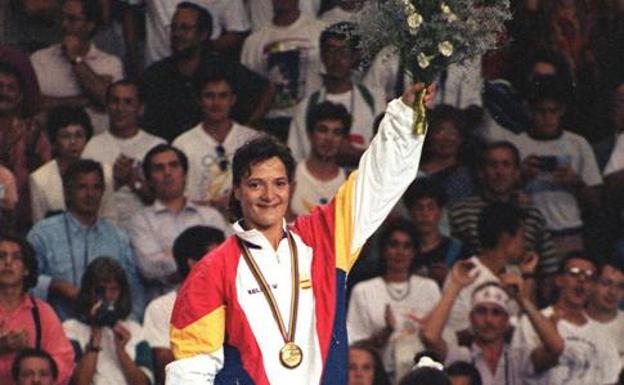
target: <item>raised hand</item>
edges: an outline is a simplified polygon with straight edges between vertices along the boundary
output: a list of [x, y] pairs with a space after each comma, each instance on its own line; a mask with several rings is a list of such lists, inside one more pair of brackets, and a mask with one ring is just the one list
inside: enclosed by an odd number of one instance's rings
[[475, 266], [471, 261], [457, 261], [451, 269], [450, 276], [451, 280], [450, 281], [451, 285], [454, 285], [461, 289], [469, 285], [475, 281], [478, 276], [478, 271], [474, 270]]

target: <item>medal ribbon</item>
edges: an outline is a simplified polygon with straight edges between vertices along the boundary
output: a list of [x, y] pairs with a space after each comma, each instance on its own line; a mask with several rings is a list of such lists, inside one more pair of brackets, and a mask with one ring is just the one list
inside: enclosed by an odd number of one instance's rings
[[297, 316], [299, 295], [298, 284], [299, 278], [298, 257], [297, 250], [290, 232], [287, 232], [287, 236], [289, 245], [291, 260], [292, 290], [290, 312], [289, 329], [285, 330], [285, 325], [274, 296], [270, 287], [255, 261], [249, 251], [243, 240], [239, 238], [239, 242], [243, 252], [243, 256], [248, 266], [261, 289], [267, 301], [272, 313], [281, 333], [285, 343], [293, 342], [295, 335]]

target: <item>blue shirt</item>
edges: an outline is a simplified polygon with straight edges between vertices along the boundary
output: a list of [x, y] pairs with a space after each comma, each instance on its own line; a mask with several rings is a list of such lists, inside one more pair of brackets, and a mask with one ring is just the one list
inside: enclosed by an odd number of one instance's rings
[[71, 213], [63, 213], [43, 220], [34, 225], [27, 238], [34, 248], [37, 256], [39, 275], [38, 283], [34, 290], [35, 295], [48, 301], [55, 309], [62, 320], [78, 317], [70, 300], [49, 292], [49, 288], [51, 281], [67, 282], [79, 287], [83, 275], [89, 263], [100, 256], [108, 256], [116, 259], [123, 267], [127, 275], [132, 297], [132, 315], [141, 321], [144, 308], [144, 291], [139, 279], [135, 264], [135, 259], [128, 236], [125, 232], [103, 219], [98, 219], [96, 223], [89, 227], [84, 227]]

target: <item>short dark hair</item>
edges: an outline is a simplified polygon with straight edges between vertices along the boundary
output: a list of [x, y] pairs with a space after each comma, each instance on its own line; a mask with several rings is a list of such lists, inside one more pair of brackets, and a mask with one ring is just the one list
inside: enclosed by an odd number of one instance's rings
[[132, 297], [126, 272], [121, 264], [115, 258], [107, 256], [99, 256], [89, 263], [81, 280], [79, 292], [76, 301], [76, 311], [82, 317], [88, 317], [94, 300], [93, 295], [94, 291], [101, 282], [114, 281], [119, 285], [120, 289], [119, 297], [115, 303], [119, 316], [123, 319], [127, 318], [130, 314], [132, 307]]
[[116, 81], [112, 83], [107, 87], [105, 96], [107, 103], [110, 99], [111, 95], [113, 89], [119, 86], [133, 86], [136, 91], [137, 97], [140, 103], [144, 103], [144, 89], [139, 84], [139, 83], [131, 79], [125, 78]]
[[401, 232], [407, 234], [410, 238], [415, 248], [417, 247], [418, 242], [417, 229], [411, 222], [404, 219], [398, 219], [396, 220], [390, 221], [381, 228], [379, 235], [378, 250], [381, 257], [379, 260], [379, 269], [382, 273], [386, 271], [386, 263], [383, 255], [384, 249], [388, 244], [392, 235], [396, 232]]
[[482, 148], [480, 159], [479, 166], [481, 168], [485, 167], [489, 153], [495, 150], [503, 149], [507, 150], [513, 154], [514, 160], [514, 164], [519, 167], [521, 163], [521, 155], [518, 149], [515, 145], [508, 141], [498, 141], [494, 142], [488, 143]]
[[440, 104], [433, 109], [429, 115], [429, 127], [433, 128], [442, 122], [449, 121], [451, 122], [462, 136], [464, 136], [465, 126], [464, 122], [465, 118], [464, 113], [459, 109], [450, 105]]
[[494, 202], [485, 207], [480, 213], [478, 223], [478, 236], [481, 246], [486, 249], [491, 249], [497, 246], [503, 234], [514, 235], [523, 224], [526, 216], [525, 212], [521, 208], [514, 204], [506, 202]]
[[93, 127], [90, 119], [88, 115], [82, 107], [62, 105], [54, 108], [49, 112], [46, 127], [49, 139], [53, 142], [55, 141], [59, 131], [63, 128], [65, 128], [70, 125], [80, 125], [85, 131], [87, 141], [93, 136]]
[[558, 274], [562, 274], [566, 272], [566, 268], [569, 262], [574, 259], [581, 259], [589, 262], [593, 264], [596, 269], [598, 274], [598, 268], [599, 266], [595, 259], [590, 256], [584, 252], [579, 250], [580, 251], [572, 251], [567, 253], [560, 261], [559, 265]]
[[457, 361], [445, 368], [445, 371], [448, 376], [467, 376], [470, 380], [470, 385], [482, 385], [482, 380], [479, 372], [474, 365], [468, 362], [462, 361]]
[[441, 209], [446, 205], [447, 199], [447, 195], [445, 189], [441, 184], [430, 178], [424, 177], [426, 178], [417, 178], [410, 185], [405, 192], [402, 199], [405, 206], [410, 209], [416, 205], [417, 201], [426, 198], [430, 198], [434, 200]]
[[63, 188], [66, 204], [68, 209], [70, 203], [68, 199], [70, 190], [78, 176], [94, 172], [97, 173], [100, 178], [103, 185], [105, 184], [104, 172], [102, 166], [99, 162], [89, 159], [80, 159], [71, 163], [63, 174], [62, 176]]
[[197, 261], [201, 259], [207, 253], [208, 249], [211, 245], [222, 243], [226, 238], [222, 230], [209, 226], [203, 226], [199, 225], [188, 228], [184, 231], [175, 239], [172, 250], [174, 258], [176, 262], [178, 272], [183, 279], [188, 275], [190, 271], [187, 263], [187, 259], [191, 259]]
[[143, 159], [142, 166], [142, 170], [144, 175], [147, 180], [151, 180], [151, 170], [152, 166], [151, 164], [152, 158], [161, 153], [169, 151], [173, 151], [176, 155], [185, 174], [187, 174], [189, 166], [188, 163], [188, 158], [185, 153], [176, 147], [166, 143], [162, 143], [155, 146], [149, 150], [146, 154]]
[[51, 372], [52, 378], [56, 381], [58, 377], [58, 367], [55, 361], [51, 355], [47, 352], [43, 350], [31, 348], [27, 348], [19, 351], [16, 355], [12, 363], [11, 372], [13, 380], [17, 382], [18, 381], [22, 363], [25, 360], [29, 358], [40, 358], [45, 360], [49, 363]]
[[199, 5], [189, 1], [184, 1], [179, 3], [176, 7], [176, 11], [184, 9], [196, 11], [198, 15], [197, 22], [197, 29], [202, 32], [208, 32], [208, 36], [212, 34], [213, 24], [213, 20], [212, 16], [209, 11], [205, 8]]
[[[287, 176], [289, 182], [293, 182], [296, 165], [296, 163], [289, 148], [275, 138], [266, 135], [250, 141], [238, 148], [234, 155], [232, 164], [233, 178], [233, 187], [239, 187], [243, 178], [250, 175], [252, 167], [259, 163], [270, 159], [276, 157], [284, 164]], [[230, 201], [230, 213], [233, 217], [242, 218], [242, 213], [240, 203], [232, 193]]]
[[373, 385], [390, 385], [391, 383], [386, 372], [382, 361], [377, 349], [375, 347], [364, 341], [356, 341], [349, 346], [349, 349], [360, 350], [367, 352], [373, 359], [374, 369]]
[[306, 129], [308, 133], [313, 133], [317, 124], [321, 121], [330, 120], [340, 120], [344, 127], [344, 135], [348, 134], [351, 128], [352, 122], [352, 116], [342, 104], [336, 104], [328, 101], [324, 101], [311, 107], [307, 114]]
[[623, 273], [624, 273], [624, 262], [621, 258], [617, 258], [613, 256], [610, 256], [603, 258], [599, 261], [598, 262], [598, 276], [602, 275], [604, 268], [608, 266]]
[[341, 40], [346, 40], [350, 49], [354, 50], [359, 46], [360, 39], [356, 32], [357, 28], [355, 24], [351, 22], [345, 21], [333, 24], [327, 27], [322, 31], [319, 41], [321, 52], [323, 51], [325, 45], [329, 39], [333, 38]]
[[200, 97], [203, 90], [206, 86], [208, 84], [220, 82], [222, 81], [227, 83], [230, 87], [233, 93], [236, 94], [236, 91], [234, 87], [233, 81], [228, 74], [222, 71], [206, 71], [201, 74], [196, 84], [197, 85], [196, 90], [198, 96]]
[[29, 242], [22, 237], [12, 234], [4, 234], [0, 236], [0, 242], [10, 242], [18, 245], [21, 253], [21, 259], [28, 273], [23, 279], [23, 292], [27, 292], [31, 288], [35, 287], [38, 281], [38, 262], [35, 251]]
[[[451, 385], [451, 382], [445, 372], [434, 367], [423, 366], [419, 367], [415, 367], [411, 372], [407, 374], [400, 380], [399, 385]], [[418, 354], [414, 357], [414, 361], [416, 364], [424, 357], [428, 357], [437, 362], [442, 362], [441, 358], [435, 353], [431, 351], [425, 351]]]
[[534, 78], [529, 85], [527, 99], [530, 105], [532, 106], [545, 100], [553, 100], [567, 106], [571, 98], [570, 91], [559, 77], [552, 75], [542, 75]]
[[23, 75], [21, 71], [13, 64], [7, 61], [0, 60], [0, 73], [3, 74], [12, 76], [16, 78], [19, 87], [23, 92], [25, 84]]

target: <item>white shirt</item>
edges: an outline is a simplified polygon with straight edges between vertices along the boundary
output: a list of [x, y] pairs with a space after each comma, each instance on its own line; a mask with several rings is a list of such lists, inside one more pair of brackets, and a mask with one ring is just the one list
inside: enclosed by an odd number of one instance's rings
[[145, 338], [151, 348], [155, 348], [170, 349], [169, 333], [170, 327], [170, 320], [177, 294], [177, 290], [173, 290], [168, 293], [156, 298], [149, 303], [145, 311], [143, 327]]
[[[130, 138], [123, 138], [115, 137], [108, 130], [91, 138], [87, 144], [82, 154], [82, 158], [96, 160], [103, 164], [107, 164], [112, 167], [119, 156], [122, 154], [127, 157], [135, 159], [135, 166], [140, 172], [142, 159], [150, 149], [157, 145], [166, 142], [162, 139], [141, 130], [134, 136]], [[119, 224], [123, 229], [128, 229], [130, 219], [133, 214], [145, 206], [137, 195], [128, 186], [124, 186], [113, 193], [118, 215]]]
[[605, 177], [616, 172], [620, 171], [624, 169], [624, 133], [620, 133], [617, 137], [616, 141], [610, 156], [603, 173]]
[[611, 321], [605, 323], [597, 321], [594, 321], [601, 325], [608, 336], [610, 341], [614, 342], [619, 353], [622, 362], [624, 365], [624, 311], [618, 310], [617, 316]]
[[413, 353], [407, 357], [409, 362], [413, 365], [413, 355], [423, 348], [422, 343], [418, 337], [418, 333], [422, 325], [422, 321], [429, 313], [440, 299], [440, 292], [436, 282], [428, 278], [412, 275], [407, 283], [386, 283], [382, 277], [377, 277], [357, 284], [352, 291], [347, 317], [347, 329], [350, 343], [370, 338], [376, 333], [386, 327], [385, 314], [386, 305], [389, 305], [396, 320], [396, 329], [391, 336], [387, 345], [383, 349], [382, 356], [386, 370], [394, 374], [397, 364], [402, 364], [395, 361], [396, 353], [395, 349], [401, 340], [408, 338], [413, 346]]
[[235, 151], [244, 144], [263, 135], [258, 131], [234, 122], [230, 131], [221, 145], [226, 152], [222, 155], [218, 154], [216, 149], [219, 143], [203, 129], [202, 123], [177, 137], [173, 142], [173, 146], [177, 147], [187, 155], [189, 162], [186, 191], [188, 196], [195, 202], [208, 202], [225, 196], [229, 196], [232, 188], [232, 162]]
[[[248, 0], [246, 3], [252, 26], [254, 32], [266, 26], [271, 24], [274, 14], [273, 9], [272, 0]], [[304, 14], [311, 17], [316, 17], [320, 9], [321, 0], [299, 0], [299, 9]]]
[[292, 195], [290, 206], [292, 212], [297, 215], [306, 214], [311, 212], [313, 208], [319, 205], [326, 204], [331, 200], [346, 179], [347, 174], [343, 168], [339, 168], [338, 172], [334, 178], [330, 180], [317, 180], [309, 171], [304, 160], [297, 164], [295, 176], [295, 189]]
[[[132, 5], [145, 4], [145, 17], [146, 37], [145, 56], [146, 66], [165, 58], [171, 54], [170, 41], [169, 37], [171, 22], [177, 5], [184, 0], [122, 0]], [[224, 29], [230, 32], [242, 32], [249, 31], [251, 27], [242, 0], [191, 0], [191, 2], [199, 5], [208, 10], [212, 17], [213, 26], [211, 38], [216, 40], [222, 33]]]
[[[520, 152], [522, 160], [532, 155], [537, 156], [556, 156], [558, 164], [570, 166], [574, 171], [587, 186], [596, 186], [602, 183], [602, 178], [592, 149], [588, 142], [582, 137], [569, 131], [564, 131], [558, 138], [550, 140], [537, 140], [525, 133], [515, 136], [512, 140]], [[580, 209], [576, 198], [572, 192], [554, 182], [551, 172], [540, 172], [537, 177], [528, 182], [525, 188], [530, 195], [534, 206], [540, 210], [545, 217], [548, 228], [555, 231], [578, 228], [583, 225]]]
[[455, 362], [462, 361], [472, 363], [479, 372], [483, 385], [522, 385], [522, 380], [521, 369], [525, 366], [528, 355], [522, 347], [505, 345], [498, 361], [495, 373], [492, 373], [490, 368], [484, 357], [483, 351], [479, 345], [473, 342], [470, 347], [462, 346], [450, 343], [447, 344], [448, 348], [445, 364], [450, 365]]
[[312, 90], [318, 89], [321, 85], [320, 35], [326, 25], [321, 21], [302, 14], [295, 22], [288, 26], [278, 26], [271, 24], [255, 32], [246, 39], [241, 54], [241, 63], [256, 72], [268, 78], [276, 88], [276, 94], [272, 107], [267, 116], [271, 118], [292, 116], [294, 106], [299, 102]]
[[[579, 326], [563, 319], [558, 321], [557, 326], [558, 331], [564, 342], [564, 348], [557, 365], [541, 373], [536, 373], [530, 360], [525, 361], [527, 365], [523, 368], [523, 376], [526, 385], [601, 385], [617, 383], [619, 373], [622, 365], [617, 350], [607, 334], [604, 326], [588, 318], [587, 322], [583, 325]], [[515, 332], [512, 344], [523, 348], [529, 353], [541, 344], [539, 337], [527, 317], [523, 315]], [[554, 313], [552, 306], [541, 311], [544, 316], [549, 317]]]
[[[29, 178], [32, 219], [34, 224], [45, 218], [48, 212], [59, 211], [64, 211], [66, 208], [62, 179], [57, 161], [54, 159], [45, 164], [32, 173]], [[100, 207], [99, 216], [108, 220], [115, 224], [117, 221], [117, 212], [113, 197], [113, 179], [112, 170], [109, 165], [103, 165], [105, 188]]]
[[[39, 85], [42, 95], [55, 98], [81, 96], [84, 92], [75, 75], [72, 64], [67, 59], [60, 44], [56, 44], [34, 52], [30, 57]], [[123, 65], [119, 58], [98, 49], [95, 45], [91, 45], [83, 60], [96, 74], [110, 76], [112, 82], [123, 79]], [[108, 116], [103, 112], [88, 106], [86, 110], [96, 133], [104, 131], [108, 125]]]

